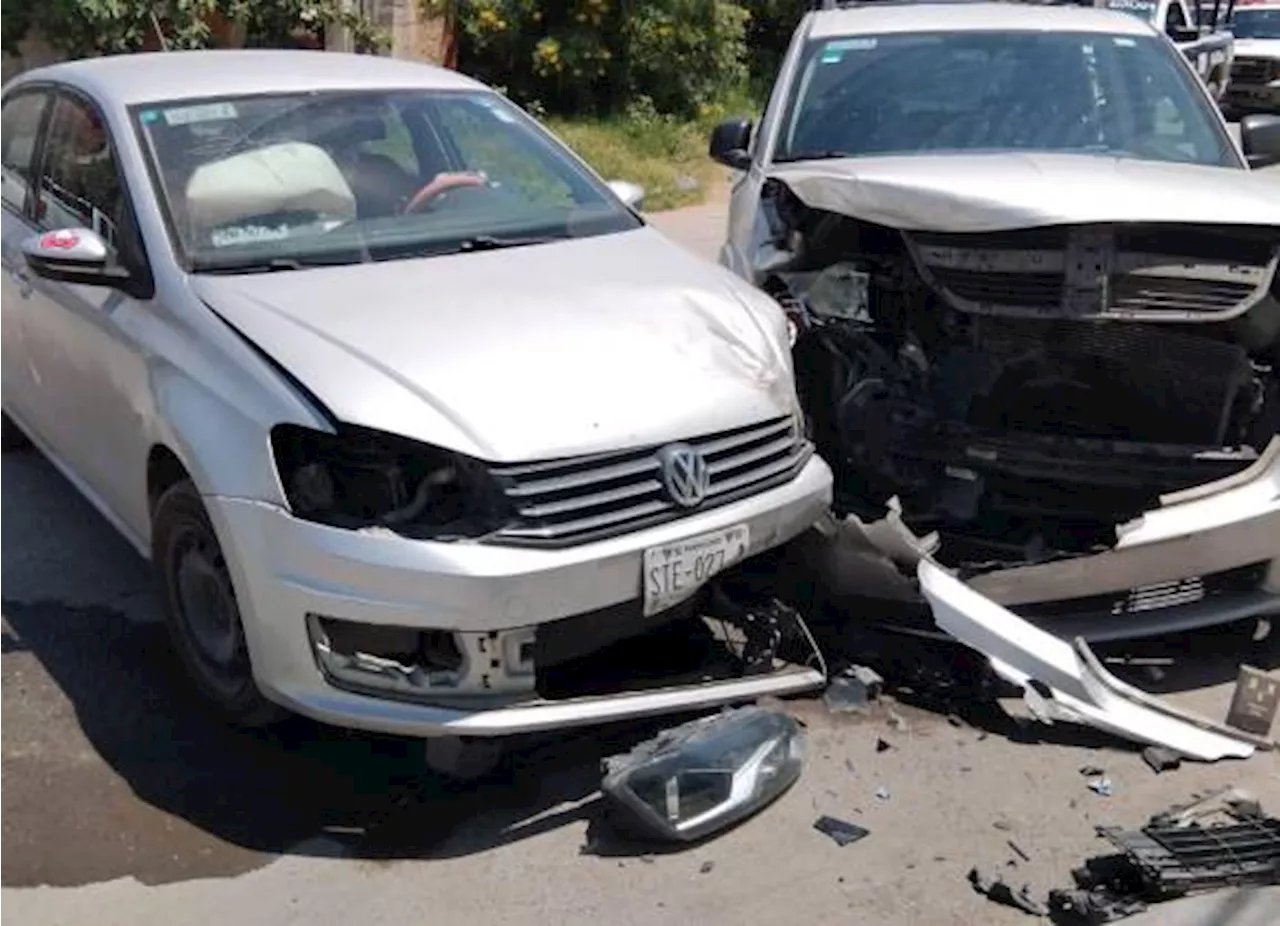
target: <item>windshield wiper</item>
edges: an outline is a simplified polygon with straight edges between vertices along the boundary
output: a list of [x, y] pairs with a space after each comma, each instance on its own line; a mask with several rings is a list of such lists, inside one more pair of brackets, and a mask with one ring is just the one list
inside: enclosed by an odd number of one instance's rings
[[853, 155], [845, 151], [825, 149], [825, 150], [804, 151], [773, 159], [778, 163], [784, 163], [811, 160], [838, 159], [852, 157]]
[[197, 259], [192, 260], [192, 272], [219, 274], [239, 274], [295, 271], [309, 268], [339, 266], [360, 263], [360, 259], [308, 258], [290, 258], [248, 259], [237, 261], [221, 261], [214, 259]]
[[569, 236], [564, 235], [520, 236], [502, 236], [483, 234], [466, 238], [457, 243], [456, 250], [461, 252], [494, 250], [506, 248], [536, 245], [564, 239]]

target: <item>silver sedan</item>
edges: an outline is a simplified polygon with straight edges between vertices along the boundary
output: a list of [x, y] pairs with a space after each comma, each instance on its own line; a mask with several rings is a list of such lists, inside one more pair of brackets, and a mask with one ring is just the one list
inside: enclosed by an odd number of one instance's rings
[[[708, 616], [714, 588], [743, 563], [805, 531], [828, 507], [832, 476], [805, 438], [793, 383], [786, 318], [769, 296], [665, 240], [612, 188], [502, 95], [455, 73], [401, 61], [309, 52], [226, 51], [143, 55], [74, 62], [28, 72], [3, 88], [3, 400], [6, 449], [32, 440], [156, 568], [177, 654], [200, 691], [236, 723], [265, 723], [286, 708], [339, 725], [424, 736], [492, 736], [678, 710], [811, 688], [823, 680], [811, 663], [721, 632]], [[677, 677], [678, 654], [663, 650], [654, 666], [609, 669], [622, 643], [667, 627], [671, 646], [721, 648], [727, 656]]]

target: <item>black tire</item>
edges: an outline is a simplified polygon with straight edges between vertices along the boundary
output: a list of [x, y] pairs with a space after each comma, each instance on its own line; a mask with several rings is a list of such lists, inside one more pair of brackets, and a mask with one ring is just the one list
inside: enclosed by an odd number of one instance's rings
[[202, 697], [232, 724], [244, 727], [261, 727], [283, 719], [289, 712], [267, 699], [256, 685], [232, 581], [215, 532], [197, 490], [190, 481], [182, 481], [166, 490], [155, 505], [152, 524], [152, 553], [171, 642], [187, 675]]
[[31, 441], [27, 436], [10, 418], [6, 413], [0, 416], [0, 450], [6, 452], [21, 451], [31, 447]]

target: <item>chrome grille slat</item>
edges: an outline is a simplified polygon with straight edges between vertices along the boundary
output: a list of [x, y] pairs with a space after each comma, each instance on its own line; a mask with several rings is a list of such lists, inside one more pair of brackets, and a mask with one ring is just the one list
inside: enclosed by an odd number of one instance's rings
[[651, 457], [636, 462], [608, 465], [597, 469], [585, 470], [560, 476], [554, 476], [523, 482], [506, 470], [494, 470], [495, 474], [513, 480], [514, 484], [507, 491], [514, 499], [572, 490], [603, 482], [655, 474], [658, 469], [657, 461]]
[[489, 539], [491, 543], [562, 546], [613, 536], [639, 525], [661, 523], [726, 503], [753, 489], [763, 489], [793, 478], [812, 453], [810, 445], [797, 430], [797, 422], [788, 416], [726, 431], [693, 437], [683, 441], [699, 451], [707, 461], [710, 481], [704, 503], [691, 509], [678, 506], [666, 496], [657, 459], [662, 445], [605, 454], [521, 464], [497, 464], [490, 468], [517, 512], [515, 521]]
[[662, 483], [656, 479], [650, 479], [638, 483], [628, 484], [618, 488], [584, 495], [575, 495], [563, 500], [540, 503], [519, 507], [520, 515], [531, 518], [544, 518], [603, 506], [648, 494], [659, 493], [662, 489]]

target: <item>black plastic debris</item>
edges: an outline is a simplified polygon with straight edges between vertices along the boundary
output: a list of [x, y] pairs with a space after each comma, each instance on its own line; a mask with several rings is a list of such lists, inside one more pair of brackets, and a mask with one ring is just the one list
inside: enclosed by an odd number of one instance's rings
[[1050, 909], [1048, 905], [1032, 896], [1028, 884], [1016, 890], [998, 876], [990, 876], [976, 867], [970, 870], [967, 877], [974, 890], [996, 903], [1022, 910], [1032, 915], [1041, 917], [1049, 915]]
[[1227, 724], [1241, 730], [1263, 737], [1269, 736], [1277, 713], [1280, 709], [1280, 679], [1254, 667], [1242, 664], [1226, 720]]
[[1083, 776], [1089, 778], [1098, 778], [1105, 775], [1105, 769], [1092, 765], [1086, 765], [1079, 768], [1079, 773]]
[[841, 848], [861, 840], [870, 834], [869, 830], [856, 824], [823, 815], [813, 825], [815, 829], [834, 840]]
[[881, 753], [885, 752], [893, 748], [892, 744], [891, 744], [882, 738], [877, 738], [876, 747], [876, 752]]
[[1031, 861], [1029, 854], [1024, 850], [1013, 840], [1011, 839], [1006, 841], [1008, 846], [1022, 861], [1027, 862]]
[[1144, 762], [1157, 774], [1179, 768], [1183, 758], [1179, 753], [1164, 747], [1152, 746], [1144, 749], [1142, 755]]
[[629, 835], [678, 842], [693, 842], [753, 815], [782, 795], [799, 777], [803, 761], [804, 735], [797, 721], [780, 712], [752, 706], [701, 718], [664, 731], [625, 754], [604, 759], [601, 790], [609, 806], [609, 822]]
[[1224, 887], [1280, 884], [1280, 819], [1265, 817], [1255, 805], [1245, 800], [1239, 810], [1226, 803], [1227, 821], [1205, 825], [1195, 817], [1205, 809], [1207, 798], [1153, 817], [1141, 830], [1125, 830], [1119, 827], [1097, 827], [1098, 834], [1112, 843], [1120, 852], [1090, 859], [1072, 874], [1076, 889], [1053, 891], [1049, 903], [1056, 923], [1092, 925], [1112, 922], [1142, 911], [1151, 904]]

